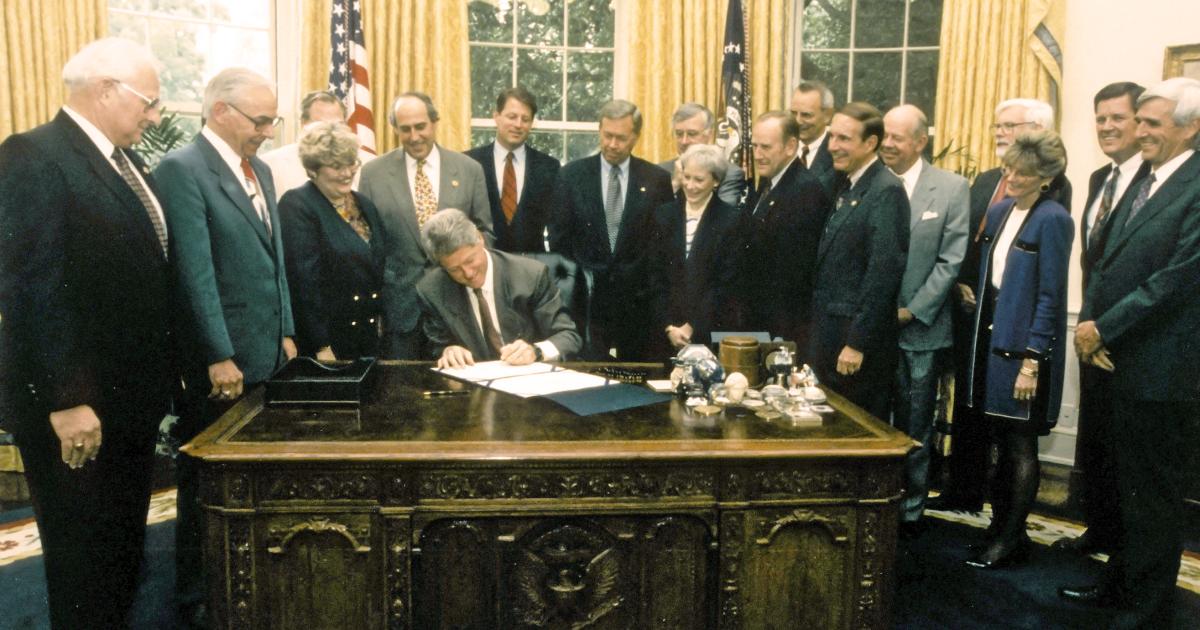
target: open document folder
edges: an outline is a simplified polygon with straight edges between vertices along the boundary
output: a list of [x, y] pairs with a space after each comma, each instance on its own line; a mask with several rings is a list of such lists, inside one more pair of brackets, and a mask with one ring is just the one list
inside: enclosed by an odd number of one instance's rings
[[652, 392], [643, 387], [620, 383], [600, 376], [563, 368], [546, 363], [535, 363], [523, 366], [512, 366], [502, 361], [489, 361], [462, 368], [432, 369], [444, 375], [525, 398], [540, 396], [553, 401], [582, 416], [615, 411], [663, 402], [671, 397]]

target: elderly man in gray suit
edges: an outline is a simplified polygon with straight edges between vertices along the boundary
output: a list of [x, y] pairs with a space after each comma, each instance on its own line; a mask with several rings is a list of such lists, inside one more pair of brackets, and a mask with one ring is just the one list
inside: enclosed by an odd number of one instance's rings
[[950, 294], [966, 251], [969, 208], [969, 188], [964, 177], [933, 167], [921, 157], [928, 141], [928, 122], [923, 112], [913, 105], [902, 105], [889, 111], [884, 118], [885, 135], [880, 151], [881, 159], [903, 182], [910, 201], [911, 214], [908, 256], [898, 298], [899, 341], [901, 353], [896, 376], [894, 414], [894, 424], [920, 443], [920, 447], [910, 452], [906, 460], [907, 492], [902, 504], [902, 534], [916, 534], [927, 494], [932, 431], [936, 406], [937, 388], [944, 350], [952, 346]]
[[[678, 158], [693, 144], [714, 144], [716, 139], [715, 132], [716, 119], [712, 111], [703, 105], [689, 102], [680, 105], [672, 117], [672, 134], [677, 146], [678, 156], [657, 165], [672, 175], [673, 191], [678, 192], [680, 188], [680, 183], [676, 168]], [[717, 197], [732, 206], [737, 207], [745, 191], [745, 172], [738, 166], [731, 163], [717, 190]]]
[[363, 166], [359, 191], [375, 203], [379, 211], [386, 242], [383, 295], [384, 322], [383, 357], [395, 359], [416, 359], [422, 356], [422, 337], [418, 325], [420, 311], [415, 286], [425, 271], [436, 263], [422, 247], [419, 230], [439, 209], [460, 208], [479, 229], [489, 246], [494, 239], [490, 205], [483, 171], [478, 162], [463, 154], [440, 147], [437, 143], [438, 112], [429, 96], [418, 92], [406, 92], [396, 99], [389, 114], [389, 121], [397, 133], [402, 146]]

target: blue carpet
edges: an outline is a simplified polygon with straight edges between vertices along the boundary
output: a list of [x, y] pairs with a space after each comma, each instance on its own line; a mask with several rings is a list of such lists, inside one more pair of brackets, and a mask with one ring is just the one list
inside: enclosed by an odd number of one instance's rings
[[[929, 527], [919, 539], [900, 542], [897, 561], [897, 589], [894, 608], [894, 628], [927, 630], [977, 628], [1005, 628], [1046, 630], [1103, 628], [1112, 611], [1061, 603], [1054, 590], [1061, 584], [1081, 585], [1091, 582], [1101, 569], [1098, 561], [1062, 553], [1037, 544], [1029, 561], [1018, 567], [997, 571], [981, 571], [962, 564], [968, 556], [965, 545], [981, 540], [982, 530], [961, 524], [929, 518]], [[174, 560], [174, 520], [148, 527], [146, 572], [138, 596], [133, 627], [137, 630], [159, 630], [179, 627], [173, 616]], [[49, 628], [42, 561], [36, 556], [0, 568], [0, 630], [45, 630]], [[1200, 627], [1200, 596], [1180, 589], [1175, 630], [1193, 630]]]

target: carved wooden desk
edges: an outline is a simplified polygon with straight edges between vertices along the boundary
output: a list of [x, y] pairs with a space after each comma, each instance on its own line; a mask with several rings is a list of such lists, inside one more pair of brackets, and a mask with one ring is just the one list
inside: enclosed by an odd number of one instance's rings
[[551, 402], [478, 389], [465, 395], [423, 400], [421, 390], [468, 387], [430, 372], [425, 365], [380, 364], [373, 400], [360, 412], [263, 408], [261, 390], [250, 394], [185, 450], [202, 461], [211, 609], [220, 628], [481, 628], [747, 628], [881, 628], [890, 625], [897, 508], [907, 438], [831, 394], [837, 413], [818, 426], [794, 427], [749, 416], [695, 419], [676, 401], [601, 416], [577, 417]]

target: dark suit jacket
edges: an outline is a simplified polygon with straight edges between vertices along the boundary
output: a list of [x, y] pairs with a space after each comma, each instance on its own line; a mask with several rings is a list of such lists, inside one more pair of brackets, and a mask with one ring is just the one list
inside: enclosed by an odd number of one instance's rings
[[[493, 272], [494, 296], [502, 341], [506, 344], [520, 338], [531, 344], [549, 340], [564, 357], [579, 352], [582, 343], [568, 309], [562, 302], [557, 287], [544, 264], [528, 258], [490, 250]], [[417, 293], [422, 309], [422, 328], [429, 341], [431, 356], [437, 359], [447, 345], [465, 346], [476, 359], [498, 359], [488, 348], [467, 294], [468, 289], [454, 281], [442, 267], [427, 272], [417, 286]]]
[[1078, 321], [1094, 320], [1115, 367], [1111, 380], [1114, 393], [1138, 400], [1161, 401], [1200, 401], [1200, 381], [1196, 376], [1196, 366], [1200, 361], [1200, 343], [1195, 335], [1200, 328], [1200, 153], [1195, 153], [1159, 187], [1132, 221], [1125, 225], [1134, 196], [1126, 195], [1113, 218], [1104, 253], [1093, 267]]
[[[1108, 221], [1101, 229], [1096, 242], [1092, 242], [1087, 231], [1087, 214], [1095, 201], [1101, 194], [1103, 185], [1111, 172], [1113, 166], [1111, 162], [1091, 173], [1089, 178], [1087, 198], [1084, 207], [1084, 214], [1080, 221], [1081, 263], [1083, 287], [1086, 290], [1091, 268], [1103, 253], [1105, 240], [1111, 229], [1112, 221]], [[1128, 197], [1130, 201], [1136, 196], [1139, 183], [1150, 170], [1149, 163], [1143, 162], [1119, 200], [1114, 200], [1114, 206], [1110, 213], [1115, 211]]]
[[465, 153], [480, 164], [484, 174], [491, 211], [492, 224], [495, 231], [495, 248], [503, 251], [516, 252], [545, 252], [543, 233], [552, 210], [554, 188], [560, 167], [558, 159], [541, 152], [526, 144], [525, 180], [512, 222], [508, 224], [501, 207], [501, 186], [503, 173], [495, 173], [494, 141], [469, 150]]
[[[858, 404], [865, 406], [856, 396], [857, 391], [887, 390], [893, 376], [898, 341], [897, 298], [905, 268], [909, 236], [910, 206], [903, 184], [878, 158], [850, 189], [841, 194], [821, 236], [816, 271], [811, 359], [819, 377]], [[846, 345], [865, 354], [861, 371], [844, 378], [836, 373], [837, 356]]]
[[194, 363], [195, 379], [207, 381], [206, 366], [232, 357], [248, 386], [264, 381], [287, 360], [282, 349], [282, 338], [296, 335], [283, 257], [282, 233], [270, 168], [256, 157], [250, 161], [266, 201], [273, 228], [269, 235], [245, 191], [239, 174], [235, 174], [205, 137], [198, 135], [194, 142], [165, 156], [154, 172], [160, 186], [166, 219], [172, 233], [172, 255], [178, 269], [178, 280], [188, 331], [182, 341]]
[[756, 331], [768, 330], [771, 334], [798, 343], [798, 353], [807, 354], [808, 324], [810, 320], [817, 255], [822, 230], [833, 206], [820, 183], [797, 159], [786, 168], [777, 185], [772, 188], [760, 205], [758, 195], [747, 201], [748, 224], [741, 278], [747, 326]]
[[[427, 269], [436, 265], [421, 245], [419, 228], [409, 184], [403, 148], [398, 148], [363, 166], [359, 191], [374, 203], [379, 212], [387, 243], [384, 282], [385, 333], [406, 334], [416, 329], [420, 310], [414, 287]], [[491, 210], [484, 181], [483, 169], [472, 158], [438, 145], [440, 160], [438, 210], [452, 208], [461, 210], [475, 223], [490, 246], [494, 241]]]
[[296, 340], [300, 354], [312, 356], [324, 346], [330, 346], [339, 359], [375, 355], [378, 349], [378, 322], [382, 316], [381, 299], [386, 234], [380, 227], [380, 219], [374, 204], [360, 194], [353, 193], [360, 211], [371, 229], [371, 242], [364, 241], [342, 217], [314, 183], [310, 182], [284, 194], [279, 203], [288, 280], [297, 333]]
[[654, 212], [651, 235], [652, 250], [648, 252], [647, 281], [651, 288], [654, 319], [649, 327], [650, 345], [658, 355], [667, 356], [671, 351], [664, 329], [669, 325], [692, 324], [694, 343], [711, 344], [710, 333], [715, 330], [736, 330], [740, 319], [736, 296], [736, 287], [745, 225], [738, 210], [713, 194], [694, 233], [690, 254], [686, 254], [686, 201], [675, 200], [661, 206]]
[[645, 358], [645, 331], [648, 324], [648, 292], [642, 273], [650, 216], [654, 209], [673, 198], [670, 176], [654, 164], [631, 156], [624, 210], [615, 248], [610, 251], [601, 184], [601, 156], [597, 154], [571, 162], [561, 169], [556, 187], [555, 211], [549, 227], [551, 250], [577, 262], [593, 273], [596, 285], [591, 308], [596, 317], [592, 327], [594, 341], [600, 354], [607, 356], [608, 347], [616, 347], [621, 360], [637, 360]]
[[838, 173], [834, 169], [831, 155], [828, 148], [829, 142], [829, 136], [827, 131], [825, 137], [818, 149], [808, 169], [810, 173], [819, 180], [827, 195], [832, 198], [834, 196], [839, 177]]
[[[173, 298], [171, 271], [145, 209], [139, 199], [78, 125], [61, 110], [53, 121], [28, 132], [9, 136], [0, 148], [0, 321], [0, 418], [15, 432], [47, 422], [49, 412], [89, 404], [102, 422], [105, 442], [122, 433], [111, 431], [113, 424], [147, 423], [142, 429], [155, 426], [164, 416], [177, 374], [170, 336]], [[156, 195], [155, 182], [135, 152], [124, 152]]]

